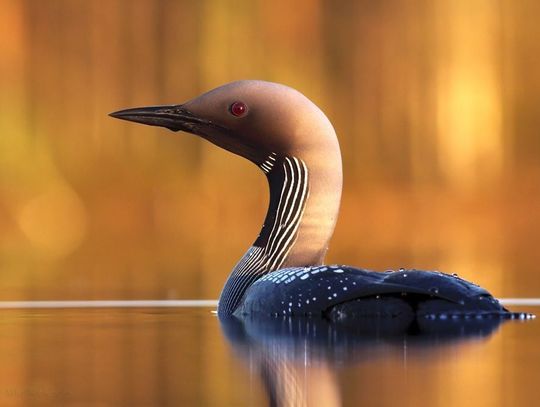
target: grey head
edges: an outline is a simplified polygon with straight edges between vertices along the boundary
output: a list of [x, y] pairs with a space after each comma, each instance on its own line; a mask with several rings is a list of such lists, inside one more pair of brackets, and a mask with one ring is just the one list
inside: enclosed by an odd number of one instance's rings
[[182, 104], [133, 108], [111, 113], [112, 117], [144, 124], [164, 127], [174, 131], [183, 131], [197, 135], [224, 149], [246, 158], [260, 167], [266, 174], [270, 188], [270, 204], [262, 230], [253, 244], [233, 270], [220, 299], [220, 312], [223, 302], [227, 303], [227, 312], [231, 312], [237, 306], [244, 291], [254, 280], [267, 273], [284, 267], [317, 265], [322, 264], [338, 215], [342, 184], [341, 154], [335, 132], [329, 120], [317, 106], [298, 91], [280, 84], [254, 80], [242, 80], [223, 85]]
[[322, 111], [313, 103], [298, 91], [283, 85], [269, 82], [253, 80], [243, 80], [226, 84], [201, 95], [182, 104], [174, 105], [133, 108], [111, 113], [112, 117], [144, 124], [164, 127], [174, 131], [182, 130], [202, 137], [219, 146], [259, 164], [263, 162], [270, 153], [295, 156], [309, 154], [313, 149], [320, 150], [330, 146], [337, 147], [337, 141], [333, 127]]

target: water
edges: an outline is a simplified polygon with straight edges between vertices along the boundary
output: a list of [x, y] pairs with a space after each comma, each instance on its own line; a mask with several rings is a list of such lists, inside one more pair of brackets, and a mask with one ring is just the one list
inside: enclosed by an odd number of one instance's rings
[[[369, 405], [454, 406], [458, 405], [495, 406], [533, 405], [536, 401], [536, 386], [540, 374], [540, 320], [507, 322], [500, 326], [456, 325], [465, 323], [448, 320], [442, 322], [455, 328], [425, 336], [394, 334], [383, 326], [373, 326], [351, 332], [349, 328], [333, 329], [313, 323], [284, 320], [277, 325], [248, 320], [245, 325], [221, 324], [211, 307], [54, 308], [3, 309], [0, 318], [0, 406], [51, 405], [113, 405], [252, 406], [267, 405], [270, 397], [278, 403], [296, 405]], [[511, 310], [540, 313], [540, 307], [515, 307]]]

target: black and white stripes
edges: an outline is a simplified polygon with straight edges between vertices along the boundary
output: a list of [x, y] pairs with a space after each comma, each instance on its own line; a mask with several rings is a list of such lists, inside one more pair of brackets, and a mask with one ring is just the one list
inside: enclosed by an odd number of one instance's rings
[[267, 159], [258, 166], [264, 171], [264, 172], [268, 174], [272, 169], [276, 161], [276, 153], [272, 153], [266, 158]]
[[269, 272], [277, 270], [282, 266], [296, 239], [298, 230], [304, 210], [309, 191], [309, 176], [306, 164], [301, 160], [295, 157], [278, 157], [273, 152], [260, 167], [267, 173], [281, 164], [281, 176], [274, 178], [270, 185], [271, 189], [279, 188], [279, 199], [276, 206], [270, 207], [269, 211], [276, 211], [266, 218], [274, 220], [264, 246], [252, 246], [242, 258], [233, 270], [226, 283], [221, 295], [219, 303], [219, 314], [232, 314], [240, 302], [247, 288], [256, 280]]

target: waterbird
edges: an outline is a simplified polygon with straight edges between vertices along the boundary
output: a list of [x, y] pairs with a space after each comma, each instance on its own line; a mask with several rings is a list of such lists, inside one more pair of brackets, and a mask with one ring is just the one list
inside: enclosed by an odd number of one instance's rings
[[247, 159], [260, 168], [267, 178], [270, 192], [269, 207], [261, 230], [254, 242], [232, 270], [222, 290], [218, 305], [218, 316], [321, 316], [334, 321], [346, 321], [362, 317], [393, 318], [407, 316], [428, 319], [513, 318], [528, 319], [533, 315], [509, 312], [486, 290], [453, 274], [412, 269], [403, 269], [380, 272], [342, 265], [324, 265], [324, 258], [337, 221], [342, 191], [342, 160], [336, 132], [326, 115], [302, 93], [285, 85], [259, 80], [240, 80], [220, 86], [182, 104], [123, 109], [110, 114], [114, 118], [195, 134], [222, 148]]

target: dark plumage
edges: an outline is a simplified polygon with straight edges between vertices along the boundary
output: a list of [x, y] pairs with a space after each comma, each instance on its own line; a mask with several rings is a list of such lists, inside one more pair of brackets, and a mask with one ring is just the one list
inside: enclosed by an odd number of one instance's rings
[[377, 317], [394, 318], [408, 314], [428, 318], [465, 318], [480, 316], [510, 316], [507, 310], [486, 290], [459, 277], [438, 272], [402, 269], [398, 271], [377, 272], [349, 267], [336, 265], [286, 269], [268, 274], [253, 283], [247, 291], [244, 300], [235, 313], [236, 315], [259, 314], [281, 316], [323, 316], [335, 321], [356, 317]]

